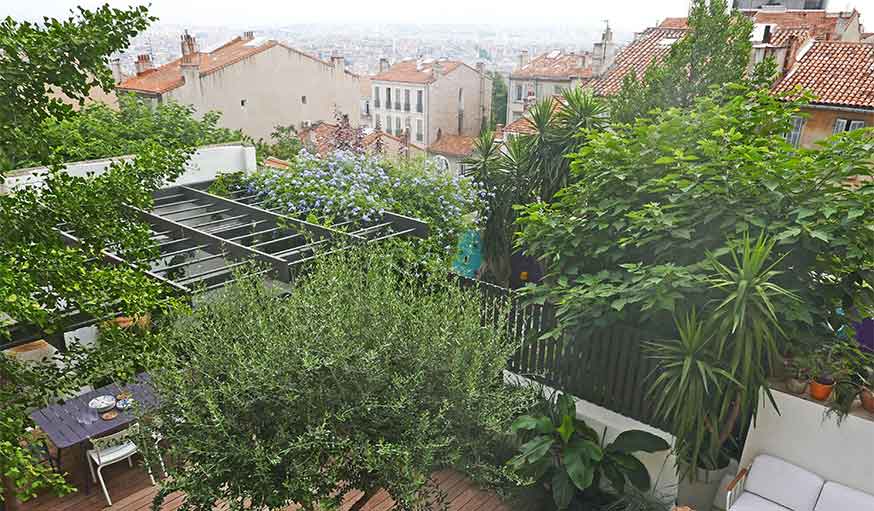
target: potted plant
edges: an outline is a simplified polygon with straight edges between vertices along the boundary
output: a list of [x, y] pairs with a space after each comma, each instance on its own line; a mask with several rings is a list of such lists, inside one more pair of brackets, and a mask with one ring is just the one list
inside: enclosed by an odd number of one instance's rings
[[872, 377], [869, 372], [867, 379], [866, 377], [865, 383], [860, 392], [860, 397], [862, 406], [868, 413], [874, 414], [874, 391], [872, 391], [872, 387], [874, 387], [872, 384]]
[[831, 355], [831, 349], [821, 349], [812, 356], [811, 361], [811, 366], [810, 395], [814, 400], [821, 401], [825, 401], [831, 396], [835, 383], [834, 368]]
[[804, 394], [807, 388], [811, 372], [811, 364], [809, 355], [806, 355], [793, 357], [790, 363], [786, 366], [787, 372], [787, 376], [785, 380], [786, 387], [789, 392], [798, 395]]

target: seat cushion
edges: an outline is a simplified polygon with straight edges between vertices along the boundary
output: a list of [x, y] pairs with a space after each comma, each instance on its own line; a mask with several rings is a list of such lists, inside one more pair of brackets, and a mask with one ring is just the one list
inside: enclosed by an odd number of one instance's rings
[[759, 455], [754, 460], [745, 484], [745, 491], [750, 492], [780, 505], [793, 511], [813, 511], [825, 481], [815, 474], [783, 460], [769, 455]]
[[98, 455], [98, 451], [92, 449], [88, 451], [89, 456], [99, 465], [104, 465], [111, 464], [120, 460], [125, 459], [134, 454], [138, 451], [137, 446], [132, 442], [128, 441], [99, 451], [99, 457]]
[[788, 508], [786, 508], [752, 493], [746, 492], [741, 495], [735, 502], [729, 510], [730, 511], [788, 511]]
[[848, 510], [859, 511], [874, 511], [874, 496], [862, 492], [833, 482], [826, 482], [820, 496], [815, 508], [816, 511], [844, 511]]

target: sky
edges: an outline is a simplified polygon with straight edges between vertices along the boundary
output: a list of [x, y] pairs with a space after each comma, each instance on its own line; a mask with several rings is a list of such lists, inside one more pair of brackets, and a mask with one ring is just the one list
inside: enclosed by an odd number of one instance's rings
[[[683, 16], [690, 0], [413, 0], [151, 0], [151, 11], [164, 23], [197, 25], [260, 26], [271, 25], [276, 26], [300, 23], [456, 23], [474, 24], [481, 23], [516, 25], [520, 24], [602, 26], [605, 19], [619, 31], [638, 31], [668, 16]], [[0, 16], [38, 20], [43, 16], [62, 17], [77, 5], [92, 7], [103, 4], [106, 0], [0, 0]], [[856, 8], [861, 11], [863, 24], [869, 11], [872, 17], [870, 26], [874, 28], [874, 0], [831, 0], [830, 9]], [[135, 0], [108, 0], [111, 5], [121, 7], [134, 3], [148, 3]]]

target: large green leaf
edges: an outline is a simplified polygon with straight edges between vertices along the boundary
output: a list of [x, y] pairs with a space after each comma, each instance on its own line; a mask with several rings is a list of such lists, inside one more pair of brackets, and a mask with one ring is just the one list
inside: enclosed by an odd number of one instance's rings
[[602, 459], [602, 453], [599, 447], [591, 442], [584, 440], [575, 443], [564, 450], [563, 455], [563, 463], [568, 473], [574, 484], [578, 489], [583, 490], [587, 489], [592, 483], [596, 465]]
[[557, 430], [561, 439], [564, 443], [568, 443], [568, 442], [575, 432], [574, 419], [571, 415], [564, 415], [562, 418], [562, 422], [560, 426]]
[[551, 482], [554, 502], [558, 508], [563, 510], [568, 508], [576, 492], [576, 489], [567, 472], [563, 468], [558, 468], [554, 473]]
[[526, 464], [535, 463], [547, 453], [552, 446], [554, 442], [553, 438], [545, 435], [541, 435], [523, 444], [520, 449], [520, 454], [511, 459], [508, 463], [515, 468], [520, 468]]
[[606, 457], [605, 463], [610, 463], [615, 465], [627, 478], [634, 486], [643, 491], [649, 491], [651, 484], [649, 473], [645, 466], [637, 458], [630, 454], [612, 453]]
[[670, 445], [663, 438], [648, 432], [640, 430], [629, 430], [621, 433], [614, 442], [607, 446], [607, 451], [622, 453], [646, 452], [650, 453], [657, 452], [669, 449]]
[[511, 427], [511, 431], [516, 432], [520, 430], [533, 430], [543, 434], [549, 434], [554, 430], [554, 426], [549, 417], [543, 416], [536, 417], [528, 415], [523, 415], [514, 421]]

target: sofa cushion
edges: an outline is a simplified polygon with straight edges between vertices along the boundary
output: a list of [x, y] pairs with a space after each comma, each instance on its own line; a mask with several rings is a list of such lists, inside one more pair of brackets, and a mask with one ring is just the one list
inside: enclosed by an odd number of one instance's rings
[[788, 508], [786, 508], [752, 493], [746, 492], [741, 495], [730, 508], [729, 511], [788, 511]]
[[826, 482], [820, 496], [815, 508], [816, 511], [844, 511], [848, 510], [859, 511], [874, 511], [874, 496], [862, 492], [833, 482]]
[[745, 492], [750, 492], [794, 511], [813, 511], [825, 481], [815, 474], [783, 460], [769, 455], [760, 455], [755, 458], [749, 472], [745, 487]]

